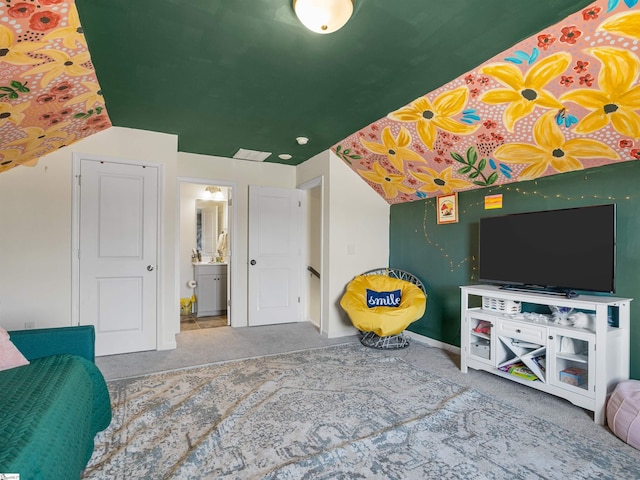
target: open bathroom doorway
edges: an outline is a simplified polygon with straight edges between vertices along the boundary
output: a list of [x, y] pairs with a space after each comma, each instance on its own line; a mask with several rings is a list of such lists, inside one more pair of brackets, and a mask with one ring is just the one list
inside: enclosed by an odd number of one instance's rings
[[180, 280], [180, 331], [205, 329], [230, 325], [231, 313], [229, 306], [232, 265], [231, 239], [233, 234], [231, 230], [232, 186], [216, 183], [180, 182], [180, 244], [179, 248]]

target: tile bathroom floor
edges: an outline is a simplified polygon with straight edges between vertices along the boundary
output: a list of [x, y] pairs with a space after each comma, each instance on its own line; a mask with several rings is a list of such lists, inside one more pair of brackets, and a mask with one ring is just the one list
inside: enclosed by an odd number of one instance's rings
[[199, 317], [187, 315], [181, 315], [180, 320], [180, 331], [195, 330], [227, 326], [227, 315], [204, 317]]

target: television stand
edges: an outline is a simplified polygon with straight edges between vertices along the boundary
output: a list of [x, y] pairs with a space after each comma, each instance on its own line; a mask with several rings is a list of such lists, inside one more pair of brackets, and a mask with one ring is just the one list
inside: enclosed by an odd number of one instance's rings
[[531, 292], [559, 296], [563, 296], [570, 299], [579, 297], [579, 295], [576, 291], [569, 289], [558, 289], [547, 287], [540, 286], [536, 285], [507, 285], [509, 284], [498, 287], [504, 290], [526, 292]]
[[[466, 374], [469, 368], [486, 371], [501, 377], [563, 398], [578, 406], [594, 412], [594, 421], [604, 426], [606, 397], [619, 382], [629, 378], [630, 343], [630, 299], [605, 296], [582, 295], [572, 298], [539, 292], [506, 290], [497, 286], [474, 285], [461, 287], [461, 371]], [[567, 307], [587, 314], [593, 319], [581, 328], [555, 323], [551, 315], [534, 314], [545, 307]]]

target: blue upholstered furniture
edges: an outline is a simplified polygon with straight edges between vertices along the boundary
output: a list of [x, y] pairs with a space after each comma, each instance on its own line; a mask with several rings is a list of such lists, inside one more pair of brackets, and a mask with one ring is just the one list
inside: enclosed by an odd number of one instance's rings
[[9, 332], [12, 341], [31, 364], [0, 372], [0, 473], [19, 473], [21, 480], [39, 479], [78, 479], [92, 454], [95, 434], [106, 428], [111, 420], [110, 398], [104, 378], [94, 363], [95, 353], [95, 334], [92, 326], [78, 326]]

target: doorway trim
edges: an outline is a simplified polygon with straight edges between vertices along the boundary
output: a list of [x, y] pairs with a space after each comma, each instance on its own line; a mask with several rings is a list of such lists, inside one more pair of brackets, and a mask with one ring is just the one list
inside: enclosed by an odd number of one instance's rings
[[[325, 257], [324, 253], [325, 249], [325, 188], [324, 175], [321, 175], [296, 186], [296, 188], [305, 192], [305, 195], [309, 195], [307, 191], [320, 186], [321, 199], [320, 202], [320, 230], [321, 234], [320, 249], [320, 322], [319, 327], [321, 336], [329, 334], [325, 329], [325, 282]], [[309, 240], [306, 234], [307, 229], [305, 228], [302, 244], [303, 258], [308, 258]], [[308, 295], [303, 295], [304, 311], [306, 312], [309, 307], [309, 300]], [[305, 210], [304, 219], [305, 223], [311, 220], [307, 218]]]
[[80, 174], [81, 160], [86, 160], [137, 166], [148, 166], [157, 168], [158, 175], [157, 182], [157, 230], [156, 234], [157, 252], [157, 266], [160, 273], [156, 283], [156, 350], [164, 346], [163, 337], [165, 326], [161, 319], [165, 318], [163, 297], [164, 299], [164, 270], [162, 266], [162, 254], [164, 243], [162, 233], [164, 228], [163, 201], [165, 193], [164, 188], [164, 165], [159, 163], [127, 159], [77, 152], [72, 153], [72, 195], [71, 220], [71, 325], [80, 325], [80, 261], [79, 257], [80, 241]]
[[[176, 236], [177, 240], [176, 245], [175, 257], [177, 276], [176, 274], [174, 289], [175, 295], [174, 304], [179, 305], [180, 297], [180, 255], [181, 237], [180, 232], [181, 188], [181, 184], [186, 183], [191, 184], [223, 186], [230, 188], [232, 203], [237, 201], [237, 194], [238, 190], [236, 182], [225, 180], [208, 179], [189, 177], [177, 177], [177, 207]], [[227, 287], [227, 319], [229, 326], [234, 327], [247, 326], [243, 325], [234, 324], [234, 320], [237, 316], [234, 313], [234, 307], [241, 301], [237, 296], [238, 294], [232, 285], [236, 277], [237, 267], [237, 260], [235, 260], [237, 248], [237, 210], [236, 206], [232, 204], [231, 208], [227, 207], [232, 213], [228, 215], [229, 227], [231, 234], [230, 253], [228, 264]]]

